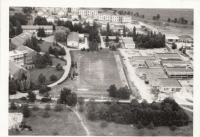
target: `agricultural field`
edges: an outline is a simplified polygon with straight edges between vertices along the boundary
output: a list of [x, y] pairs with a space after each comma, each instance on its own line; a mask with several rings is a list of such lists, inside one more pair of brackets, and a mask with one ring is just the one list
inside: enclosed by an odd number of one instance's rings
[[50, 110], [48, 111], [50, 116], [49, 118], [45, 118], [43, 117], [44, 113], [46, 110], [41, 109], [37, 111], [35, 111], [31, 110], [31, 116], [28, 118], [24, 118], [24, 121], [26, 121], [26, 124], [32, 127], [33, 131], [21, 131], [17, 132], [12, 130], [9, 130], [9, 135], [30, 135], [34, 136], [41, 135], [39, 136], [46, 135], [50, 136], [55, 135], [80, 136], [84, 136], [86, 135], [85, 131], [80, 123], [80, 121], [77, 116], [78, 115], [75, 115], [73, 111], [69, 111], [71, 110], [65, 108], [63, 111], [59, 112], [54, 111], [52, 107], [52, 110]]

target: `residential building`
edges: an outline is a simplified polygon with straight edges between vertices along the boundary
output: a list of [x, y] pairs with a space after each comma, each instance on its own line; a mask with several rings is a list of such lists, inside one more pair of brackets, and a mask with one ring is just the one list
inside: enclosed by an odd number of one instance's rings
[[43, 10], [39, 10], [37, 13], [38, 16], [42, 16], [45, 12]]
[[87, 17], [85, 21], [90, 24], [93, 24], [94, 21], [93, 20], [91, 17]]
[[171, 93], [178, 92], [182, 91], [182, 87], [183, 88], [179, 82], [178, 80], [169, 78], [158, 78], [157, 80], [158, 84], [158, 88], [161, 93]]
[[63, 16], [67, 13], [65, 12], [64, 12], [61, 8], [58, 12], [59, 17], [60, 16]]
[[181, 56], [177, 53], [156, 53], [156, 57], [159, 59], [164, 59], [177, 60], [181, 60]]
[[46, 12], [42, 14], [41, 17], [46, 18], [50, 15], [48, 12]]
[[78, 48], [79, 46], [79, 33], [75, 32], [70, 32], [72, 33], [69, 33], [67, 40], [67, 46], [75, 48]]
[[32, 32], [25, 30], [22, 31], [24, 32], [19, 35], [11, 39], [11, 43], [16, 47], [17, 47], [24, 44], [25, 43], [27, 39], [32, 38], [30, 37], [34, 34]]
[[75, 13], [74, 12], [71, 16], [72, 20], [77, 19], [79, 19], [78, 15]]
[[72, 8], [68, 8], [68, 12], [73, 13], [78, 13], [79, 9], [78, 7], [74, 7]]
[[54, 23], [56, 19], [52, 16], [50, 15], [47, 17], [46, 18], [47, 22], [49, 22]]
[[63, 15], [65, 16], [62, 16], [58, 19], [65, 22], [68, 20], [67, 16]]
[[45, 33], [48, 34], [53, 34], [53, 26], [51, 25], [21, 25], [21, 26], [23, 30], [24, 31], [35, 32], [36, 33], [37, 32], [39, 28], [44, 28]]
[[24, 64], [24, 53], [18, 50], [12, 50], [14, 51], [9, 51], [9, 56], [10, 60], [11, 60], [17, 64], [21, 66], [25, 65]]
[[192, 37], [188, 35], [182, 35], [177, 37], [180, 39], [177, 41], [181, 42], [188, 43], [193, 43], [193, 37]]
[[126, 48], [135, 48], [135, 44], [132, 37], [122, 37], [122, 45]]
[[194, 78], [193, 77], [193, 69], [189, 67], [164, 67], [167, 74], [169, 78], [184, 79]]

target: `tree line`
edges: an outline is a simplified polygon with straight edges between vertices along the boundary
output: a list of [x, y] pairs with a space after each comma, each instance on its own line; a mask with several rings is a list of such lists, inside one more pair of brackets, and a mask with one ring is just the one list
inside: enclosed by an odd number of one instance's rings
[[131, 92], [130, 89], [129, 90], [127, 86], [123, 87], [120, 87], [118, 90], [115, 85], [116, 84], [112, 84], [109, 88], [110, 89], [107, 89], [108, 94], [109, 92], [109, 97], [111, 97], [121, 99], [130, 99]]
[[[174, 20], [170, 18], [167, 19], [167, 22], [170, 22], [182, 24], [188, 24], [188, 20], [184, 19], [184, 17], [180, 17], [182, 18], [174, 18]], [[193, 25], [193, 21], [192, 20], [191, 25]]]
[[99, 104], [101, 103], [95, 103], [95, 101], [94, 100], [90, 100], [86, 105], [87, 105], [87, 113], [86, 115], [89, 120], [104, 120], [110, 122], [114, 122], [120, 124], [135, 124], [140, 127], [149, 126], [149, 124], [153, 124], [155, 126], [170, 126], [170, 127], [174, 125], [177, 126], [182, 126], [186, 125], [190, 122], [189, 117], [181, 107], [176, 103], [174, 99], [166, 98], [161, 103], [155, 102], [149, 103], [148, 104], [146, 100], [144, 100], [140, 103], [135, 99], [131, 100], [130, 104], [122, 104], [118, 102], [110, 102]]
[[160, 14], [155, 15], [157, 16], [153, 16], [153, 20], [159, 20], [160, 18]]
[[133, 40], [138, 48], [161, 48], [165, 47], [165, 35], [163, 35], [160, 33], [156, 34], [155, 32], [153, 33], [152, 31], [146, 35], [142, 34], [138, 34], [138, 32], [136, 35], [136, 29], [134, 26], [133, 31]]

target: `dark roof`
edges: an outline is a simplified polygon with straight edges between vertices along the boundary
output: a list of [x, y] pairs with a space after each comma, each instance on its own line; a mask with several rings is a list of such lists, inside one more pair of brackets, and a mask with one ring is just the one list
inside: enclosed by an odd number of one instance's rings
[[159, 58], [167, 58], [165, 57], [169, 58], [167, 57], [171, 58], [173, 57], [177, 58], [181, 58], [181, 56], [177, 53], [156, 53]]
[[166, 78], [160, 78], [158, 79], [157, 79], [159, 83], [159, 85], [166, 87], [182, 87], [178, 80], [174, 79]]
[[75, 32], [71, 32], [70, 34], [69, 32], [68, 39], [66, 40], [70, 41], [74, 41], [79, 42], [79, 33]]

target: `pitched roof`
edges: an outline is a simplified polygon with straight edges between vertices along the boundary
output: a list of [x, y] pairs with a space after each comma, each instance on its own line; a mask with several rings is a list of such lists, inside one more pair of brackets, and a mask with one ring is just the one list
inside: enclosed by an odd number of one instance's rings
[[157, 80], [160, 86], [167, 87], [182, 87], [178, 80], [174, 79], [166, 78], [161, 78], [157, 79]]
[[18, 48], [17, 46], [17, 50], [21, 51], [23, 53], [30, 53], [35, 51], [30, 48], [26, 46], [22, 45], [21, 44]]
[[14, 62], [10, 60], [9, 61], [9, 70], [10, 74], [14, 75], [15, 74], [21, 69], [22, 69], [26, 70], [24, 68]]
[[27, 29], [35, 29], [33, 30], [41, 28], [53, 30], [53, 26], [51, 25], [21, 25], [22, 29], [26, 30]]
[[193, 74], [193, 69], [192, 68], [178, 67], [165, 67], [166, 71], [172, 74]]
[[18, 47], [19, 46], [23, 44], [24, 44], [25, 41], [32, 36], [32, 33], [28, 31], [22, 31], [24, 32], [19, 35], [11, 39], [11, 41], [14, 45]]
[[68, 36], [68, 39], [66, 40], [70, 41], [74, 41], [79, 42], [79, 33], [75, 32], [70, 32]]

